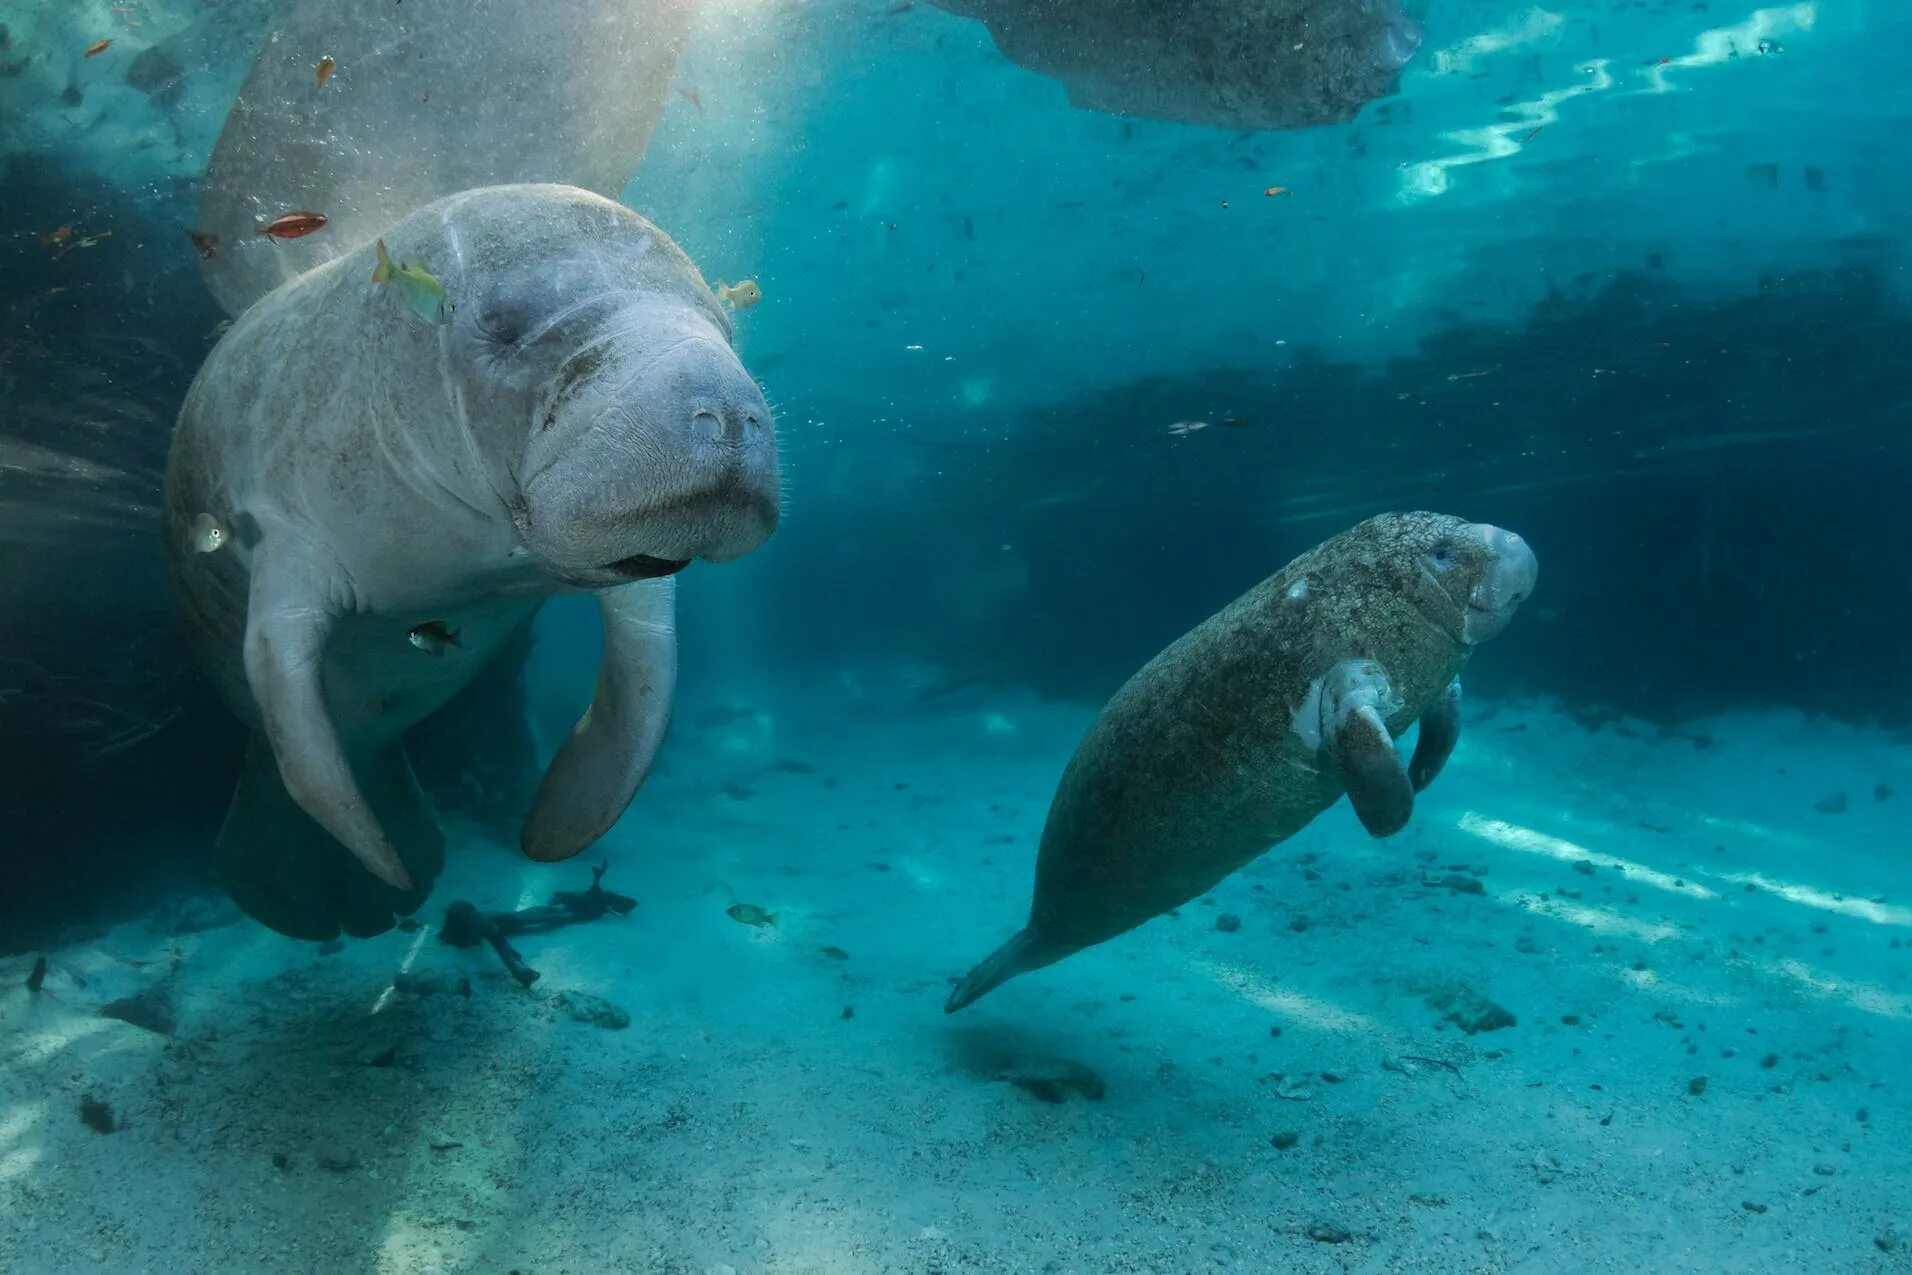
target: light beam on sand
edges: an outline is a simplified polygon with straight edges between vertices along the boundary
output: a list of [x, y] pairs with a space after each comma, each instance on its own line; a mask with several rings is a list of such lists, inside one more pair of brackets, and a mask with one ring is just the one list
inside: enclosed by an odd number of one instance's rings
[[1366, 1017], [1324, 1001], [1279, 987], [1271, 977], [1238, 966], [1205, 960], [1197, 966], [1217, 984], [1235, 993], [1257, 1007], [1277, 1013], [1288, 1019], [1324, 1030], [1340, 1032], [1362, 1032], [1374, 1030], [1374, 1024]]
[[86, 1037], [108, 1030], [115, 1021], [104, 1017], [75, 1017], [71, 1020], [45, 1027], [8, 1050], [8, 1060], [15, 1069], [47, 1064], [62, 1050]]
[[1460, 830], [1508, 849], [1540, 854], [1566, 862], [1584, 862], [1618, 871], [1628, 880], [1697, 899], [1713, 899], [1719, 897], [1715, 891], [1638, 863], [1594, 851], [1579, 844], [1500, 820], [1489, 819], [1469, 810], [1457, 822]]
[[1679, 928], [1669, 924], [1643, 921], [1609, 909], [1585, 906], [1551, 896], [1529, 895], [1516, 897], [1517, 905], [1535, 914], [1572, 923], [1600, 934], [1623, 935], [1651, 944], [1678, 937]]
[[28, 1141], [25, 1136], [43, 1117], [45, 1105], [42, 1101], [22, 1105], [0, 1119], [0, 1183], [24, 1175], [41, 1157], [42, 1149], [37, 1143]]
[[1709, 874], [1722, 881], [1737, 885], [1750, 885], [1789, 902], [1870, 921], [1876, 924], [1912, 927], [1912, 908], [1830, 893], [1814, 887], [1775, 880], [1757, 872]]
[[1874, 985], [1820, 975], [1802, 962], [1792, 959], [1780, 959], [1767, 967], [1794, 982], [1805, 990], [1817, 996], [1841, 1000], [1859, 1009], [1885, 1017], [1904, 1019], [1912, 1019], [1912, 1002]]

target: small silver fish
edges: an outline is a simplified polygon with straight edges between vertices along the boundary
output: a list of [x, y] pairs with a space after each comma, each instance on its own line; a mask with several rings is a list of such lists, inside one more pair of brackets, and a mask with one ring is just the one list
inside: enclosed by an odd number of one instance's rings
[[1209, 422], [1197, 420], [1184, 420], [1175, 422], [1167, 427], [1167, 432], [1175, 436], [1186, 436], [1192, 433], [1208, 428]]
[[414, 647], [432, 656], [442, 656], [448, 647], [455, 646], [462, 648], [459, 631], [450, 629], [444, 622], [435, 620], [415, 627], [408, 632], [408, 639]]
[[219, 520], [209, 513], [202, 513], [195, 518], [190, 528], [190, 543], [196, 553], [213, 553], [222, 548], [230, 538], [230, 533]]

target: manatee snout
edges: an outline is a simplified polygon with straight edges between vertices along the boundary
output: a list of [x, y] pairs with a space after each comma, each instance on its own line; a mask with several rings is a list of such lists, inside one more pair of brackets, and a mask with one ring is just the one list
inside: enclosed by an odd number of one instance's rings
[[1471, 529], [1487, 546], [1491, 558], [1468, 599], [1465, 621], [1465, 638], [1470, 644], [1485, 641], [1501, 632], [1512, 619], [1520, 603], [1530, 596], [1537, 582], [1538, 568], [1537, 558], [1530, 546], [1517, 534], [1488, 524], [1475, 524]]
[[1383, 12], [1384, 28], [1376, 55], [1376, 64], [1383, 72], [1393, 75], [1403, 69], [1419, 49], [1425, 37], [1425, 30], [1420, 24], [1387, 4]]
[[537, 427], [524, 488], [526, 542], [558, 574], [587, 588], [671, 572], [698, 558], [716, 562], [733, 560], [760, 546], [775, 528], [780, 512], [779, 468], [771, 408], [720, 330], [702, 314], [672, 321], [621, 323], [620, 335], [584, 350], [560, 370]]

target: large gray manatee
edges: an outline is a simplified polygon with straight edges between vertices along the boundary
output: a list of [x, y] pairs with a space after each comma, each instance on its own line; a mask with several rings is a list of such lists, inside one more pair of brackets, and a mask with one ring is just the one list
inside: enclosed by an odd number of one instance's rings
[[[233, 709], [257, 732], [219, 839], [224, 873], [235, 899], [254, 917], [296, 938], [378, 934], [422, 902], [443, 862], [443, 838], [402, 751], [400, 733], [442, 705], [550, 595], [596, 592], [606, 641], [593, 704], [551, 765], [522, 832], [523, 849], [538, 860], [571, 856], [609, 829], [641, 785], [666, 727], [675, 673], [673, 574], [694, 559], [731, 560], [763, 543], [779, 517], [778, 463], [770, 410], [732, 348], [730, 323], [689, 259], [656, 227], [619, 204], [570, 186], [520, 185], [473, 189], [424, 206], [384, 233], [392, 257], [433, 271], [454, 307], [446, 324], [421, 321], [394, 288], [374, 283], [371, 245], [321, 265], [251, 305], [209, 357], [187, 394], [170, 453], [164, 506], [168, 558], [190, 640]], [[407, 640], [418, 631], [458, 635], [458, 644]]]

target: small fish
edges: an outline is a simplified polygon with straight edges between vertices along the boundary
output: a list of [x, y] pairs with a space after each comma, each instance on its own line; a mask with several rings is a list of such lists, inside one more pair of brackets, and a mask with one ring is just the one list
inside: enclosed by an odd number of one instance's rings
[[217, 235], [195, 230], [186, 231], [201, 260], [211, 260], [216, 256], [218, 240]]
[[324, 227], [329, 220], [325, 214], [307, 211], [293, 211], [284, 214], [271, 222], [257, 228], [257, 234], [283, 240], [297, 239], [310, 234]]
[[761, 907], [753, 904], [738, 902], [726, 909], [726, 915], [743, 924], [758, 927], [765, 926], [778, 927], [778, 914], [765, 912]]
[[1175, 436], [1185, 436], [1209, 427], [1209, 422], [1202, 420], [1184, 420], [1175, 422], [1167, 427], [1167, 432]]
[[70, 240], [74, 232], [71, 224], [62, 225], [51, 231], [39, 236], [38, 242], [44, 246], [57, 246], [65, 243]]
[[201, 513], [191, 525], [190, 541], [195, 553], [213, 553], [224, 547], [230, 538], [230, 533], [220, 521], [209, 513]]
[[233, 326], [233, 322], [230, 318], [218, 322], [207, 333], [207, 338], [217, 338], [221, 336]]
[[1452, 382], [1481, 378], [1491, 375], [1491, 370], [1476, 370], [1462, 373], [1448, 374], [1445, 380]]
[[83, 57], [89, 59], [97, 56], [106, 51], [114, 41], [110, 39], [102, 39], [89, 46], [84, 52]]
[[1226, 417], [1221, 422], [1222, 426], [1233, 428], [1245, 428], [1251, 423], [1247, 418], [1237, 417]]
[[318, 87], [323, 87], [336, 69], [336, 61], [331, 55], [324, 55], [318, 61], [315, 68], [315, 82]]
[[693, 87], [688, 86], [677, 89], [678, 95], [688, 102], [701, 116], [704, 112], [704, 108], [697, 90]]
[[408, 639], [412, 645], [431, 656], [442, 656], [449, 645], [462, 648], [459, 630], [450, 630], [444, 622], [434, 620], [415, 627], [408, 632]]
[[34, 993], [40, 993], [48, 970], [48, 960], [44, 955], [40, 955], [37, 959], [29, 974], [25, 984], [28, 991]]
[[752, 308], [761, 301], [763, 294], [759, 285], [753, 280], [744, 280], [733, 286], [720, 280], [713, 291], [720, 302], [727, 302], [735, 308], [741, 310]]
[[376, 240], [377, 264], [371, 278], [374, 283], [391, 285], [404, 300], [409, 310], [427, 323], [442, 324], [448, 323], [455, 307], [447, 297], [440, 281], [424, 266], [418, 264], [394, 265], [382, 240]]
[[1291, 193], [1290, 189], [1282, 186], [1270, 186], [1264, 190], [1264, 197], [1272, 198], [1287, 195]]
[[849, 959], [849, 953], [840, 947], [832, 946], [825, 946], [819, 949], [821, 954], [831, 959], [840, 961]]
[[1522, 144], [1531, 141], [1542, 129], [1545, 125], [1536, 127], [1527, 134], [1521, 140]]

